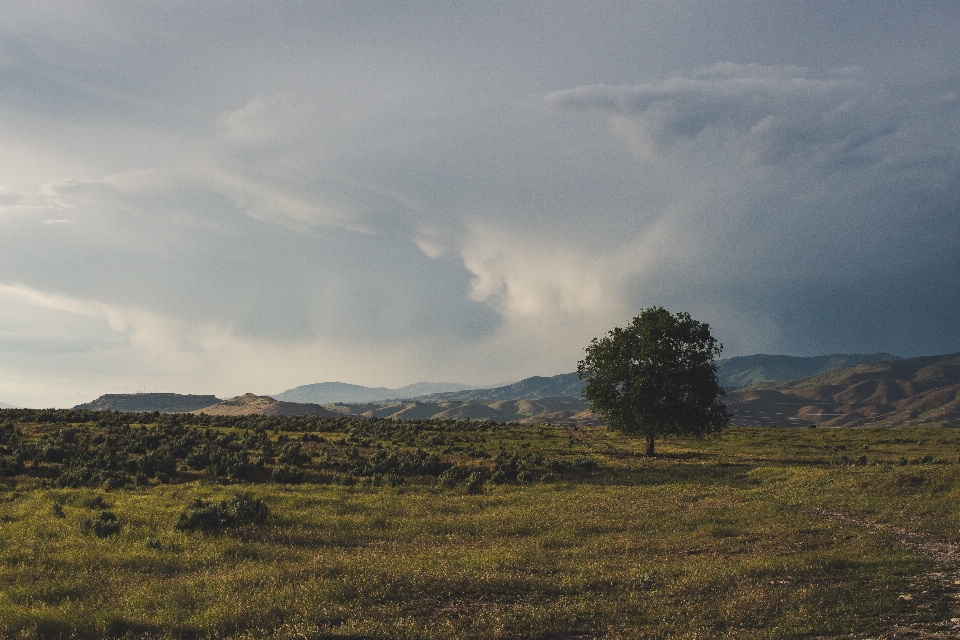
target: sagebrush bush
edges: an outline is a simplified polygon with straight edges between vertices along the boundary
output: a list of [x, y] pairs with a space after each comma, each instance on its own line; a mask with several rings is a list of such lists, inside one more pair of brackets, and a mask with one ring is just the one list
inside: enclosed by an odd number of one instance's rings
[[484, 481], [482, 473], [478, 471], [474, 471], [466, 478], [465, 487], [468, 492], [474, 494], [482, 493]]
[[437, 479], [437, 484], [449, 488], [453, 488], [457, 486], [469, 476], [472, 470], [467, 467], [453, 466], [440, 474]]
[[82, 520], [81, 524], [84, 529], [93, 533], [98, 537], [104, 538], [108, 536], [118, 534], [121, 528], [121, 523], [112, 511], [104, 510], [98, 512], [96, 517]]
[[218, 503], [202, 501], [199, 497], [186, 509], [179, 516], [173, 528], [183, 531], [199, 531], [207, 533], [218, 533], [225, 529], [248, 525], [259, 524], [265, 521], [269, 514], [269, 509], [261, 499], [252, 497], [246, 493], [240, 493]]
[[303, 481], [304, 471], [302, 468], [288, 464], [282, 464], [274, 468], [271, 474], [271, 482], [283, 484], [297, 484]]

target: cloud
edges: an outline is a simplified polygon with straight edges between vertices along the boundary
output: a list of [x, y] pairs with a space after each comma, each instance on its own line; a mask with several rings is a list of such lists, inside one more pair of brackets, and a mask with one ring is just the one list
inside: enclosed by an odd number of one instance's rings
[[270, 96], [258, 96], [248, 102], [241, 108], [222, 114], [218, 121], [223, 137], [232, 143], [254, 145], [288, 143], [304, 136], [314, 111], [308, 104], [295, 102], [289, 94], [285, 92]]
[[755, 352], [891, 351], [903, 354], [960, 349], [956, 327], [960, 265], [960, 101], [954, 9], [887, 12], [883, 7], [783, 5], [762, 12], [735, 3], [690, 10], [674, 3], [563, 6], [548, 12], [518, 4], [420, 5], [417, 9], [295, 3], [206, 6], [75, 5], [69, 10], [43, 1], [12, 5], [5, 11], [0, 130], [6, 163], [0, 195], [0, 283], [7, 287], [0, 313], [0, 401], [28, 404], [2, 391], [50, 386], [95, 395], [129, 385], [221, 393], [266, 392], [326, 379], [394, 387], [424, 378], [484, 382], [571, 371], [588, 340], [626, 322], [642, 308], [659, 303], [711, 323], [730, 355]]
[[625, 86], [595, 85], [548, 93], [543, 99], [559, 110], [591, 111], [609, 114], [614, 131], [644, 159], [655, 160], [665, 147], [669, 148], [681, 140], [695, 140], [715, 135], [733, 143], [743, 162], [770, 165], [793, 161], [826, 163], [869, 159], [870, 144], [896, 133], [895, 123], [877, 112], [876, 104], [881, 92], [863, 81], [855, 69], [844, 69], [819, 77], [810, 70], [787, 66], [779, 67], [724, 63], [684, 76], [677, 76], [660, 82]]
[[48, 310], [63, 312], [76, 316], [103, 321], [110, 331], [118, 335], [113, 344], [130, 344], [150, 352], [161, 353], [175, 351], [203, 351], [222, 341], [227, 331], [213, 326], [191, 327], [171, 317], [139, 309], [126, 308], [91, 300], [85, 300], [59, 294], [41, 291], [21, 284], [0, 285], [0, 296]]

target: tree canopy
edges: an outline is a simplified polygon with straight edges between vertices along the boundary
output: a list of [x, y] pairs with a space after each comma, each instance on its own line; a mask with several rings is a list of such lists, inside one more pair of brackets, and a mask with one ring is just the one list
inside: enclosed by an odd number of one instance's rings
[[724, 391], [717, 380], [715, 359], [723, 348], [712, 335], [707, 324], [696, 321], [687, 313], [672, 314], [661, 306], [643, 310], [626, 328], [616, 328], [600, 339], [594, 338], [586, 349], [586, 357], [578, 363], [578, 374], [585, 383], [582, 394], [594, 411], [602, 416], [614, 430], [646, 436], [648, 457], [654, 455], [654, 437], [668, 434], [701, 436], [720, 431], [728, 425]]

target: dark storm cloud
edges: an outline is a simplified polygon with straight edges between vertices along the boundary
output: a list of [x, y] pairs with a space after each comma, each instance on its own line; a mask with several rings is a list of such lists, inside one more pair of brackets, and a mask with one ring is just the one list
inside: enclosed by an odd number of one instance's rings
[[955, 3], [911, 5], [831, 3], [216, 3], [10, 3], [0, 15], [0, 136], [4, 141], [0, 177], [0, 401], [27, 405], [54, 387], [72, 401], [143, 386], [191, 392], [271, 391], [326, 379], [395, 387], [424, 378], [479, 382], [570, 371], [590, 339], [654, 303], [685, 310], [711, 323], [731, 355], [756, 352], [890, 351], [902, 354], [960, 350], [957, 330], [960, 143], [960, 48], [955, 46], [960, 9]]
[[[653, 300], [708, 309], [734, 309], [768, 327], [780, 349], [798, 353], [881, 349], [897, 343], [904, 354], [932, 352], [959, 347], [955, 318], [960, 311], [958, 241], [960, 237], [960, 135], [955, 86], [941, 82], [914, 83], [886, 82], [851, 68], [817, 75], [805, 69], [727, 64], [643, 85], [579, 87], [547, 94], [544, 100], [561, 111], [595, 113], [609, 117], [612, 133], [640, 157], [642, 174], [667, 174], [695, 193], [697, 181], [717, 182], [716, 191], [687, 198], [685, 240], [699, 249], [695, 258], [668, 257], [651, 270], [630, 276], [638, 307]], [[732, 332], [728, 344], [747, 350], [750, 339]]]
[[882, 87], [873, 86], [860, 78], [856, 70], [846, 69], [820, 78], [805, 69], [724, 63], [684, 77], [677, 77], [653, 84], [614, 87], [605, 85], [581, 87], [547, 94], [546, 100], [560, 109], [593, 110], [630, 118], [658, 145], [669, 144], [676, 138], [695, 139], [707, 130], [731, 131], [741, 136], [746, 160], [767, 164], [777, 164], [802, 156], [801, 160], [836, 162], [880, 159], [875, 155], [871, 157], [871, 146], [896, 133], [900, 114], [888, 111], [890, 101]]

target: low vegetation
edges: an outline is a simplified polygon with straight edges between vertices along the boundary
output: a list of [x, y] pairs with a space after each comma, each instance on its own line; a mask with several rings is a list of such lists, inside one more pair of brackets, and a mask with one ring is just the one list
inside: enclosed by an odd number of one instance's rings
[[265, 416], [230, 417], [102, 412], [3, 410], [0, 418], [0, 637], [311, 638], [557, 637], [736, 638], [886, 637], [899, 628], [949, 637], [960, 575], [947, 550], [960, 548], [960, 430], [933, 425], [920, 428], [788, 429], [737, 427], [706, 440], [666, 438], [656, 458], [644, 457], [644, 442], [598, 427], [500, 424], [472, 421], [394, 420]]

